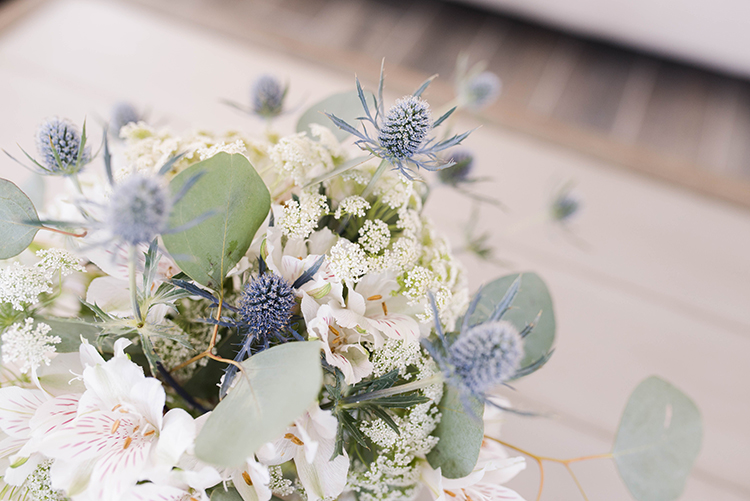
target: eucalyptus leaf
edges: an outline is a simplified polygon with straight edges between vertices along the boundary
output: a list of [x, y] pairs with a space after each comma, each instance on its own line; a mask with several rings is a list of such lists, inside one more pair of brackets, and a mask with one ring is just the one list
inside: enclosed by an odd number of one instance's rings
[[13, 183], [5, 179], [0, 179], [0, 234], [2, 238], [0, 242], [0, 259], [8, 259], [21, 253], [30, 245], [40, 228], [32, 223], [39, 221], [37, 212], [33, 204], [27, 195]]
[[641, 383], [632, 393], [622, 416], [612, 454], [620, 475], [636, 501], [673, 501], [683, 493], [686, 481], [701, 447], [702, 437], [702, 422], [699, 410], [692, 400], [674, 386], [660, 378], [652, 376]]
[[449, 385], [444, 385], [444, 393], [439, 406], [442, 417], [433, 434], [440, 439], [438, 443], [427, 456], [428, 463], [435, 469], [441, 468], [442, 475], [447, 478], [461, 478], [470, 474], [476, 465], [481, 445], [484, 438], [484, 429], [482, 419], [484, 404], [476, 399], [469, 400], [473, 415], [467, 414], [458, 390]]
[[542, 279], [536, 273], [526, 273], [509, 275], [497, 279], [484, 286], [481, 292], [482, 296], [475, 311], [470, 318], [470, 324], [474, 325], [485, 320], [489, 317], [513, 283], [521, 275], [520, 288], [509, 309], [502, 318], [513, 324], [520, 332], [530, 323], [539, 318], [534, 327], [524, 340], [525, 355], [521, 365], [525, 367], [537, 361], [548, 354], [552, 348], [555, 338], [556, 323], [552, 301], [548, 288]]
[[225, 489], [223, 482], [214, 489], [210, 496], [210, 501], [243, 501], [242, 497], [235, 488], [231, 487]]
[[270, 196], [265, 184], [246, 158], [239, 154], [222, 152], [190, 167], [176, 176], [169, 185], [173, 195], [179, 193], [184, 184], [193, 180], [197, 174], [204, 173], [175, 205], [170, 218], [170, 228], [181, 228], [211, 213], [208, 218], [185, 230], [163, 235], [164, 244], [183, 272], [200, 284], [221, 292], [221, 284], [226, 275], [246, 253], [256, 232], [266, 217], [270, 208]]
[[[340, 142], [350, 137], [349, 133], [338, 128], [324, 113], [332, 114], [348, 123], [356, 126], [358, 123], [358, 117], [362, 117], [366, 114], [356, 90], [335, 94], [315, 104], [305, 111], [298, 121], [296, 128], [297, 132], [309, 132], [309, 126], [314, 123], [322, 125], [331, 130]], [[374, 103], [374, 95], [366, 91], [364, 94], [369, 103]]]
[[224, 467], [238, 467], [262, 445], [282, 436], [285, 430], [312, 405], [316, 402], [322, 385], [322, 369], [320, 363], [320, 341], [292, 342], [274, 347], [252, 356], [243, 363], [244, 374], [238, 374], [236, 386], [218, 405], [207, 420], [196, 440], [195, 453], [198, 458], [209, 463]]

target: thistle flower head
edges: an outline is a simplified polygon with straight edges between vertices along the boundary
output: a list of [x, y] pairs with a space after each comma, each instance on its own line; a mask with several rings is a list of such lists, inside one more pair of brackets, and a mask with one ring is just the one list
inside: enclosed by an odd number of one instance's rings
[[267, 118], [272, 118], [281, 114], [283, 110], [284, 102], [287, 93], [288, 87], [283, 85], [278, 79], [270, 75], [263, 75], [254, 82], [251, 91], [251, 100], [253, 112], [260, 116]]
[[438, 175], [439, 179], [442, 183], [454, 186], [462, 183], [468, 181], [468, 177], [472, 170], [474, 165], [474, 156], [470, 151], [462, 149], [452, 152], [449, 158], [449, 162], [454, 164], [438, 171]]
[[172, 201], [167, 191], [157, 179], [139, 174], [135, 174], [115, 186], [107, 212], [106, 222], [112, 233], [117, 237], [130, 244], [149, 243], [166, 229], [172, 205]]
[[249, 328], [251, 332], [261, 337], [269, 337], [274, 334], [283, 332], [289, 329], [292, 315], [292, 310], [295, 305], [295, 297], [292, 285], [282, 277], [274, 273], [262, 273], [247, 284], [242, 292], [239, 304], [239, 313], [243, 321]]
[[413, 157], [419, 150], [432, 127], [429, 104], [418, 96], [405, 96], [397, 101], [389, 110], [381, 127], [378, 139], [381, 146], [390, 157], [401, 160]]
[[523, 340], [517, 329], [510, 323], [506, 321], [494, 321], [477, 325], [462, 333], [459, 337], [450, 347], [448, 353], [448, 358], [454, 369], [455, 376], [474, 394], [483, 395], [494, 386], [508, 381], [513, 378], [519, 368], [524, 355]]
[[[377, 96], [371, 95], [375, 107], [371, 109], [368, 99], [358, 79], [356, 79], [357, 94], [361, 103], [364, 114], [358, 118], [362, 125], [361, 129], [330, 113], [326, 113], [336, 126], [355, 137], [355, 145], [375, 156], [384, 160], [383, 167], [389, 164], [409, 180], [413, 179], [412, 175], [415, 169], [422, 168], [432, 171], [438, 170], [448, 166], [441, 156], [442, 152], [461, 143], [472, 132], [469, 131], [443, 139], [428, 137], [429, 133], [449, 118], [456, 108], [452, 108], [434, 121], [431, 120], [430, 107], [421, 97], [432, 80], [428, 79], [411, 95], [400, 98], [386, 113], [383, 102], [384, 69], [382, 66]], [[374, 183], [379, 177], [380, 168], [364, 192], [368, 194]], [[371, 136], [367, 123], [377, 131], [377, 136]]]
[[466, 81], [462, 90], [462, 101], [470, 108], [476, 110], [482, 109], [490, 105], [497, 100], [501, 92], [502, 84], [498, 76], [491, 72], [483, 72], [474, 76]]
[[84, 165], [90, 161], [90, 150], [87, 146], [80, 152], [82, 138], [81, 134], [76, 126], [70, 120], [53, 117], [40, 124], [36, 134], [37, 149], [41, 157], [40, 166], [44, 169], [44, 173], [52, 175], [71, 175], [79, 172]]
[[143, 117], [139, 111], [129, 102], [122, 101], [117, 103], [113, 108], [111, 113], [110, 126], [111, 131], [117, 136], [119, 135], [119, 131], [126, 125], [132, 123], [136, 123], [142, 120]]

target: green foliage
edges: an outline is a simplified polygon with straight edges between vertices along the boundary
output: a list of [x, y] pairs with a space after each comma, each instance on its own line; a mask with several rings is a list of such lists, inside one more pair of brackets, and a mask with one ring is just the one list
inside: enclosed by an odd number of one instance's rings
[[39, 229], [39, 225], [33, 225], [39, 221], [36, 209], [27, 195], [13, 183], [5, 179], [0, 179], [0, 234], [2, 238], [0, 242], [0, 259], [8, 259], [21, 253], [30, 245]]
[[230, 486], [226, 491], [223, 483], [221, 483], [214, 488], [210, 495], [210, 501], [243, 501], [243, 499], [236, 489]]
[[100, 329], [96, 325], [80, 320], [37, 316], [35, 320], [39, 322], [43, 322], [51, 327], [50, 335], [54, 335], [61, 338], [61, 343], [55, 345], [57, 353], [78, 352], [81, 344], [81, 337], [87, 339], [90, 343], [95, 344], [100, 333]]
[[620, 474], [634, 498], [639, 501], [669, 501], [677, 499], [681, 494], [690, 471], [701, 448], [702, 436], [702, 423], [700, 413], [693, 401], [678, 389], [660, 378], [653, 376], [640, 383], [631, 395], [623, 414], [612, 454]]
[[[349, 133], [337, 127], [324, 113], [332, 114], [346, 122], [354, 124], [358, 123], [357, 118], [363, 115], [362, 105], [357, 91], [349, 91], [341, 93], [335, 94], [315, 104], [305, 111], [298, 121], [296, 128], [297, 132], [309, 132], [309, 126], [314, 123], [322, 125], [331, 130], [340, 142], [350, 137]], [[370, 93], [365, 93], [367, 99], [374, 100], [374, 95]]]
[[467, 413], [459, 391], [450, 385], [444, 385], [444, 394], [439, 406], [442, 417], [433, 434], [440, 439], [438, 443], [427, 456], [428, 463], [435, 469], [441, 468], [442, 475], [447, 478], [461, 478], [470, 474], [476, 465], [484, 435], [484, 427], [482, 418], [484, 406], [482, 402], [476, 399], [470, 398], [469, 402], [471, 413]]
[[219, 466], [235, 467], [241, 464], [262, 445], [277, 438], [306, 410], [316, 402], [322, 385], [322, 372], [320, 364], [320, 342], [291, 342], [274, 347], [257, 354], [242, 363], [244, 374], [238, 373], [236, 386], [214, 410], [196, 439], [195, 452], [199, 459]]
[[[334, 379], [336, 383], [324, 385], [328, 400], [321, 408], [330, 409], [339, 422], [332, 460], [345, 451], [356, 446], [366, 449], [371, 449], [371, 443], [358, 427], [358, 423], [364, 420], [382, 419], [386, 425], [400, 435], [399, 429], [391, 414], [395, 409], [407, 409], [415, 405], [428, 402], [430, 399], [415, 391], [380, 396], [380, 392], [389, 389], [397, 390], [400, 377], [397, 369], [375, 378], [363, 381], [351, 386], [346, 386], [343, 373], [337, 368], [326, 365], [324, 367]], [[361, 451], [358, 456], [363, 457]]]
[[522, 367], [531, 366], [538, 370], [543, 364], [536, 363], [540, 361], [545, 362], [550, 355], [555, 338], [556, 323], [552, 301], [548, 288], [542, 279], [536, 273], [526, 273], [509, 275], [495, 280], [484, 286], [481, 291], [482, 296], [476, 309], [470, 319], [472, 325], [484, 321], [495, 309], [517, 278], [521, 277], [519, 290], [512, 302], [512, 307], [503, 315], [503, 320], [510, 321], [523, 335], [526, 328], [533, 324], [533, 327], [524, 338], [525, 356], [521, 363]]
[[[179, 193], [184, 184], [200, 173], [204, 173], [175, 205], [170, 218], [170, 227], [176, 230], [186, 225], [190, 227], [182, 231], [163, 235], [164, 244], [181, 269], [195, 281], [222, 293], [221, 284], [228, 271], [232, 269], [248, 249], [256, 232], [266, 217], [270, 208], [270, 195], [263, 181], [244, 156], [222, 152], [190, 167], [176, 176], [169, 185], [173, 194]], [[212, 214], [208, 218], [192, 226], [191, 223], [207, 215]]]

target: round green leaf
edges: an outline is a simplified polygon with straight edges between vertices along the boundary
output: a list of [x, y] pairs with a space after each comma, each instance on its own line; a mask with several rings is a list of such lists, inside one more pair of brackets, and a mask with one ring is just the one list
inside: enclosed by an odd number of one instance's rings
[[434, 469], [441, 468], [442, 475], [447, 478], [461, 478], [470, 474], [476, 465], [484, 435], [484, 430], [482, 418], [484, 406], [482, 402], [475, 399], [470, 399], [472, 415], [467, 413], [461, 401], [459, 392], [452, 386], [444, 385], [444, 393], [439, 406], [442, 415], [441, 420], [432, 435], [439, 437], [438, 443], [427, 456], [428, 461]]
[[236, 489], [232, 487], [225, 489], [224, 482], [215, 487], [210, 496], [210, 501], [243, 501], [243, 499]]
[[0, 259], [7, 259], [22, 253], [31, 243], [40, 228], [30, 223], [39, 221], [35, 207], [27, 195], [13, 183], [5, 179], [0, 179], [0, 234], [2, 238], [0, 242]]
[[[315, 104], [305, 111], [298, 121], [296, 128], [296, 132], [309, 132], [309, 126], [314, 123], [322, 125], [328, 128], [332, 131], [340, 142], [350, 137], [349, 133], [338, 128], [324, 113], [330, 113], [345, 121], [356, 128], [358, 127], [360, 121], [356, 119], [365, 115], [361, 102], [356, 91], [349, 91], [341, 93], [335, 94]], [[365, 97], [371, 110], [374, 110], [374, 97], [372, 93], [365, 92]]]
[[486, 320], [492, 312], [516, 279], [521, 275], [520, 288], [509, 309], [503, 317], [521, 331], [541, 313], [540, 317], [533, 329], [524, 339], [525, 356], [522, 362], [522, 367], [532, 364], [548, 354], [552, 348], [555, 338], [556, 324], [552, 300], [548, 288], [542, 279], [536, 273], [526, 273], [509, 275], [497, 279], [484, 286], [481, 292], [482, 296], [476, 309], [470, 319], [471, 323], [475, 324]]
[[[170, 184], [172, 193], [177, 194], [185, 183], [191, 180], [199, 173], [204, 173], [174, 207], [170, 219], [170, 227], [176, 229], [187, 226], [185, 230], [163, 236], [165, 246], [181, 269], [194, 281], [219, 291], [223, 279], [247, 251], [257, 230], [265, 219], [270, 208], [270, 197], [267, 187], [244, 155], [222, 152], [190, 167], [176, 176]], [[209, 218], [193, 226], [189, 224], [207, 215], [212, 214]]]
[[702, 423], [699, 410], [692, 400], [671, 384], [653, 375], [641, 383], [632, 393], [622, 416], [613, 451], [613, 456], [619, 472], [630, 492], [637, 501], [671, 501], [677, 499], [683, 491], [688, 476], [701, 447], [702, 437]]
[[312, 405], [316, 402], [322, 385], [322, 369], [320, 363], [320, 341], [286, 343], [254, 355], [243, 363], [246, 377], [238, 373], [236, 386], [218, 405], [207, 420], [196, 440], [195, 452], [198, 459], [223, 467], [236, 467], [242, 464], [262, 445], [281, 436], [287, 428]]

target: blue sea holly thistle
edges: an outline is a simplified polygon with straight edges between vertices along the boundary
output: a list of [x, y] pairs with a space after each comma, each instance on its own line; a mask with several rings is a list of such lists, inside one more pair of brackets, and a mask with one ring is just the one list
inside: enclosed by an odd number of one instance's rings
[[551, 354], [547, 354], [540, 359], [526, 366], [521, 365], [524, 355], [524, 338], [532, 332], [537, 320], [533, 321], [520, 331], [503, 317], [510, 308], [520, 288], [520, 276], [512, 285], [487, 319], [480, 323], [472, 325], [470, 320], [481, 298], [481, 289], [476, 295], [464, 317], [460, 332], [452, 336], [446, 335], [443, 331], [434, 295], [429, 294], [435, 325], [436, 340], [422, 339], [422, 345], [438, 364], [446, 383], [458, 389], [464, 407], [470, 412], [472, 399], [505, 409], [487, 397], [489, 392], [496, 387], [533, 372], [546, 362]]
[[117, 102], [112, 110], [110, 121], [110, 129], [116, 137], [119, 136], [119, 133], [122, 127], [131, 123], [136, 123], [144, 119], [143, 115], [137, 110], [133, 104], [125, 101]]
[[[70, 177], [74, 182], [80, 191], [77, 175], [92, 159], [91, 151], [87, 144], [86, 126], [85, 121], [81, 132], [70, 120], [57, 117], [46, 119], [38, 128], [35, 136], [36, 148], [41, 159], [37, 160], [24, 150], [20, 149], [33, 165], [31, 169], [43, 175], [60, 176]], [[6, 151], [7, 156], [22, 165], [26, 166], [17, 160]]]
[[[243, 287], [237, 307], [228, 306], [229, 309], [237, 312], [239, 318], [234, 322], [227, 320], [219, 325], [238, 329], [241, 339], [234, 361], [238, 363], [255, 354], [278, 344], [294, 341], [303, 341], [304, 337], [293, 328], [294, 311], [297, 306], [295, 290], [310, 281], [323, 263], [325, 256], [321, 256], [315, 263], [292, 283], [267, 268], [264, 260], [259, 257], [259, 274], [251, 278]], [[221, 387], [222, 397], [227, 393], [237, 372], [237, 365], [228, 365]]]
[[[374, 156], [382, 159], [380, 165], [363, 193], [365, 197], [371, 193], [376, 182], [388, 166], [398, 170], [408, 179], [413, 179], [414, 169], [422, 168], [433, 171], [448, 167], [453, 164], [442, 159], [439, 154], [450, 147], [460, 144], [470, 133], [470, 131], [441, 140], [429, 135], [455, 111], [455, 106], [433, 122], [429, 104], [421, 97], [433, 78], [428, 79], [413, 94], [402, 97], [385, 113], [383, 98], [384, 75], [382, 66], [380, 76], [377, 97], [373, 96], [373, 108], [371, 109], [358, 78], [355, 79], [357, 91], [365, 115], [358, 118], [362, 125], [361, 129], [332, 114], [326, 114], [338, 127], [356, 137], [355, 145]], [[368, 130], [368, 124], [373, 130]]]
[[252, 111], [258, 116], [269, 119], [279, 116], [283, 111], [284, 103], [288, 90], [288, 86], [281, 83], [276, 77], [269, 75], [262, 75], [253, 84], [251, 90], [251, 99]]

